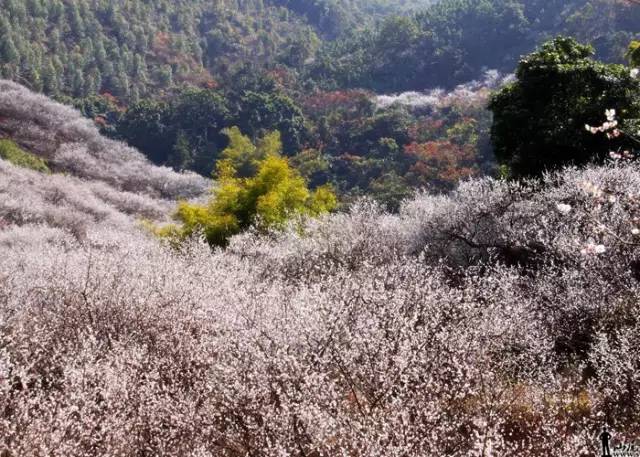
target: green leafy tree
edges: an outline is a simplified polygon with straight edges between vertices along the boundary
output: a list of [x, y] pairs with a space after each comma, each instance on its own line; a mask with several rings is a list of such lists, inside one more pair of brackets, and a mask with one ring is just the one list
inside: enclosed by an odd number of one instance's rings
[[144, 152], [150, 160], [157, 164], [168, 164], [175, 141], [174, 133], [170, 131], [167, 121], [169, 117], [170, 108], [166, 103], [144, 100], [128, 109], [120, 120], [117, 128], [119, 136], [133, 146]]
[[188, 162], [181, 162], [175, 158], [170, 162], [176, 169], [191, 169], [203, 175], [209, 176], [214, 167], [220, 151], [225, 145], [226, 139], [220, 132], [228, 123], [229, 112], [226, 101], [221, 94], [214, 90], [204, 89], [188, 89], [179, 93], [177, 97], [173, 99], [169, 105], [168, 117], [165, 123], [171, 131], [172, 143], [176, 143], [178, 131], [183, 134], [191, 149], [190, 158]]
[[184, 131], [178, 131], [172, 150], [172, 152], [167, 163], [174, 168], [179, 170], [190, 169], [193, 165], [194, 159], [193, 155], [194, 151], [188, 138]]
[[320, 185], [327, 182], [329, 178], [330, 162], [321, 152], [315, 149], [305, 149], [291, 158], [290, 162], [311, 185]]
[[581, 165], [593, 160], [603, 160], [611, 148], [625, 147], [625, 141], [622, 137], [609, 142], [604, 135], [593, 135], [585, 130], [585, 124], [598, 125], [603, 121], [605, 110], [614, 109], [625, 119], [637, 119], [640, 115], [640, 87], [626, 66], [602, 63], [593, 59], [593, 47], [580, 44], [571, 38], [560, 37], [546, 43], [537, 51], [523, 58], [519, 64], [516, 73], [517, 80], [494, 95], [490, 104], [494, 117], [491, 133], [497, 159], [509, 168], [512, 176], [533, 176], [569, 164]]
[[171, 166], [178, 170], [190, 169], [207, 176], [211, 173], [220, 150], [224, 148], [227, 139], [219, 132], [227, 125], [228, 111], [225, 99], [214, 90], [190, 88], [181, 92], [167, 102], [158, 102], [148, 99], [135, 104], [122, 116], [117, 126], [119, 136], [146, 154], [154, 163]]
[[[231, 136], [230, 147], [224, 151], [217, 167], [218, 182], [214, 188], [211, 200], [205, 205], [182, 202], [177, 210], [176, 217], [181, 226], [171, 226], [158, 230], [160, 235], [181, 239], [201, 230], [211, 245], [222, 246], [226, 245], [230, 237], [252, 226], [261, 230], [280, 229], [290, 218], [300, 215], [315, 216], [333, 209], [337, 206], [337, 199], [329, 187], [323, 186], [311, 191], [304, 179], [280, 154], [282, 148], [278, 133], [270, 133], [254, 145], [236, 129], [230, 129], [226, 132]], [[255, 168], [252, 176], [243, 176], [238, 170], [249, 164]]]
[[257, 137], [267, 131], [277, 130], [282, 133], [283, 149], [286, 155], [293, 155], [299, 151], [307, 135], [307, 130], [303, 113], [290, 97], [275, 91], [271, 93], [250, 91], [245, 93], [240, 102], [242, 107], [238, 116], [242, 129], [253, 137]]

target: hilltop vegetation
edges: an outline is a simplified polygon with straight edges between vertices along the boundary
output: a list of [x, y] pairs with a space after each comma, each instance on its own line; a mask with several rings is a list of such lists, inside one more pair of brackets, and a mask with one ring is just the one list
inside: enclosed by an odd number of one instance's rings
[[598, 58], [608, 62], [622, 62], [627, 45], [637, 35], [636, 28], [640, 14], [634, 5], [610, 0], [444, 0], [411, 17], [390, 17], [378, 26], [328, 44], [322, 50], [306, 75], [329, 86], [369, 88], [376, 91], [393, 91], [416, 90], [438, 86], [449, 88], [479, 77], [483, 70], [488, 68], [510, 73], [521, 55], [532, 51], [538, 44], [559, 34], [570, 35], [595, 46]]
[[159, 94], [177, 84], [216, 85], [210, 71], [224, 72], [225, 67], [251, 61], [258, 65], [276, 59], [281, 49], [298, 42], [311, 47], [316, 39], [311, 28], [285, 10], [272, 7], [260, 1], [180, 1], [155, 1], [125, 0], [110, 2], [87, 0], [64, 2], [57, 0], [39, 0], [27, 1], [3, 0], [0, 16], [0, 52], [2, 76], [28, 82], [35, 89], [51, 95], [63, 94], [80, 97], [106, 91], [125, 100], [135, 100], [150, 93]]

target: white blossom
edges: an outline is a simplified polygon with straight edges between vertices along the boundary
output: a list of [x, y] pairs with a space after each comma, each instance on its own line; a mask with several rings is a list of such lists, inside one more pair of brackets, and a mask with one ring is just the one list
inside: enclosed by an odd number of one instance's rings
[[604, 245], [600, 244], [596, 244], [590, 240], [580, 252], [584, 255], [598, 254], [602, 254], [606, 252], [606, 248]]

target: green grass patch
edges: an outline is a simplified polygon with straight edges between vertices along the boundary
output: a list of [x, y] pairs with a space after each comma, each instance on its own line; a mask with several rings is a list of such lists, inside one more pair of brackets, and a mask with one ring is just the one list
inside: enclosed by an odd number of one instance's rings
[[1, 158], [17, 166], [30, 169], [49, 174], [51, 172], [45, 160], [22, 149], [13, 141], [6, 139], [0, 139], [0, 158]]

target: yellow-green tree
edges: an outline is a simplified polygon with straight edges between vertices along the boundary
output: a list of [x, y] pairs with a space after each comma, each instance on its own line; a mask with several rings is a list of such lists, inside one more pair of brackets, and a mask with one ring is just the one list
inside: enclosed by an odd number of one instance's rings
[[629, 61], [631, 66], [637, 67], [640, 66], [640, 41], [635, 40], [630, 43], [626, 56]]
[[251, 226], [264, 230], [283, 227], [289, 218], [300, 215], [315, 216], [333, 209], [337, 206], [336, 196], [328, 186], [322, 186], [310, 191], [304, 178], [280, 154], [282, 147], [279, 132], [269, 133], [259, 140], [255, 145], [236, 128], [226, 130], [230, 140], [229, 147], [223, 151], [216, 168], [217, 183], [212, 192], [212, 197], [208, 203], [203, 205], [186, 202], [180, 203], [175, 216], [181, 225], [163, 229], [164, 234], [185, 238], [201, 230], [211, 245], [225, 246], [230, 237]]

